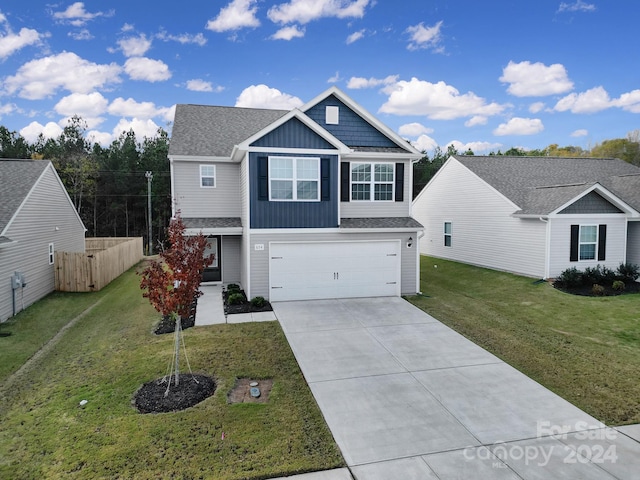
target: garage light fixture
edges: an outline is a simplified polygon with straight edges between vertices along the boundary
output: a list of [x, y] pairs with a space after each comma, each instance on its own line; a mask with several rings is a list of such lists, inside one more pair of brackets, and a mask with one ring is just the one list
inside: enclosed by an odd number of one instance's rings
[[413, 241], [412, 237], [409, 237], [408, 241], [407, 242], [407, 248], [411, 248], [412, 246]]

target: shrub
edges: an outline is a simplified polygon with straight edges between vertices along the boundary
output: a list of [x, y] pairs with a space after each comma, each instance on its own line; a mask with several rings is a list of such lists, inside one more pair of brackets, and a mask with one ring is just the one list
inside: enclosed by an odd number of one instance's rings
[[620, 280], [617, 280], [613, 282], [612, 286], [613, 290], [620, 292], [625, 290], [625, 284], [624, 282]]
[[605, 288], [601, 285], [597, 284], [593, 284], [592, 289], [592, 294], [595, 296], [603, 296], [605, 292]]
[[251, 300], [252, 307], [253, 306], [257, 308], [260, 308], [264, 306], [266, 302], [265, 298], [261, 296], [257, 296], [252, 299]]
[[572, 267], [563, 271], [556, 279], [554, 283], [557, 283], [557, 286], [568, 288], [575, 288], [579, 287], [583, 285], [583, 274], [576, 267]]
[[245, 298], [243, 294], [239, 292], [233, 292], [235, 293], [230, 293], [227, 299], [228, 304], [232, 305], [236, 305], [241, 304], [245, 302]]
[[588, 267], [584, 269], [583, 276], [583, 285], [602, 284], [609, 284], [613, 282], [616, 278], [616, 273], [612, 270], [605, 266], [597, 265], [594, 267]]
[[236, 293], [241, 291], [240, 285], [233, 283], [227, 285], [226, 289], [228, 293]]
[[640, 266], [632, 263], [621, 263], [616, 271], [619, 277], [624, 280], [631, 281], [636, 281], [640, 276]]

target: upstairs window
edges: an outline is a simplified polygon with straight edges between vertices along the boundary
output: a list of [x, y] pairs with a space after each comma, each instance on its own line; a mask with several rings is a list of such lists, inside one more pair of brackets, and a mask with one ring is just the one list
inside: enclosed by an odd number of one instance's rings
[[351, 201], [394, 201], [394, 163], [351, 163]]
[[313, 157], [269, 157], [269, 199], [276, 201], [320, 201], [320, 159]]
[[450, 222], [444, 222], [444, 246], [447, 247], [451, 247], [452, 245], [452, 223]]
[[215, 188], [216, 184], [215, 179], [215, 165], [200, 165], [200, 186], [203, 188]]

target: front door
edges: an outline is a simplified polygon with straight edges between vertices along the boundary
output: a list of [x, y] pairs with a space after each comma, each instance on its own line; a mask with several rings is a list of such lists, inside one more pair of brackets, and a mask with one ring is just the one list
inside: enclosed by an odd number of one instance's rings
[[205, 256], [212, 254], [214, 254], [214, 258], [211, 264], [203, 271], [203, 282], [218, 282], [222, 280], [221, 269], [221, 258], [220, 254], [221, 250], [220, 246], [221, 242], [221, 236], [211, 236], [207, 238], [207, 246], [205, 250]]

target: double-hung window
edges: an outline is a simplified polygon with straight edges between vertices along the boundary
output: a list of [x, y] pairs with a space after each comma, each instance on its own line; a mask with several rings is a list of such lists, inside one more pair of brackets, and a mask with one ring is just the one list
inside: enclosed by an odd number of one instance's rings
[[281, 201], [320, 201], [320, 159], [315, 157], [282, 157], [276, 156], [269, 158], [269, 181], [270, 186], [269, 190], [270, 200]]
[[203, 188], [215, 188], [215, 165], [200, 165], [200, 186]]
[[444, 222], [444, 246], [447, 247], [451, 247], [452, 245], [452, 223], [450, 222]]
[[598, 225], [580, 225], [579, 242], [579, 260], [595, 260], [596, 256], [598, 241]]
[[394, 163], [351, 163], [351, 200], [356, 201], [393, 201], [394, 197]]
[[53, 265], [55, 260], [55, 256], [54, 243], [49, 243], [48, 248], [48, 261], [49, 265]]

